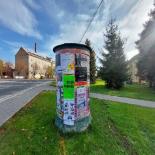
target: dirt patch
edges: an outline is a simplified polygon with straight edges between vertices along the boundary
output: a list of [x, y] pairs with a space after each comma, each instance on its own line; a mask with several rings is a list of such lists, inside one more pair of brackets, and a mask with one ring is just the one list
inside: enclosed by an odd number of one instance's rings
[[0, 134], [3, 134], [4, 133], [6, 129], [4, 128], [0, 128]]
[[61, 136], [59, 142], [59, 151], [60, 155], [66, 155], [65, 143], [64, 142], [64, 137]]

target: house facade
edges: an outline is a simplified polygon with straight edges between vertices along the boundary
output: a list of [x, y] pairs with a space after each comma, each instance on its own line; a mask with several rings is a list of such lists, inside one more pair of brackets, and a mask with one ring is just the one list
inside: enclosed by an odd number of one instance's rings
[[129, 74], [131, 78], [131, 81], [134, 83], [139, 83], [140, 81], [140, 79], [138, 75], [137, 76], [138, 72], [137, 64], [139, 57], [139, 55], [137, 55], [135, 56], [129, 60], [128, 64]]
[[15, 59], [15, 75], [18, 76], [23, 76], [28, 79], [36, 79], [45, 78], [49, 78], [48, 73], [47, 71], [49, 67], [55, 68], [54, 67], [54, 62], [49, 58], [41, 56], [36, 53], [32, 52], [27, 49], [21, 47], [17, 53], [16, 52]]

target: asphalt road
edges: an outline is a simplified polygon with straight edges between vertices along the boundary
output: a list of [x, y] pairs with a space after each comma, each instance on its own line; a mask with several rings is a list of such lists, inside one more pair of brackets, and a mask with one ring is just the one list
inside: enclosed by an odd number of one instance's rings
[[0, 99], [1, 99], [9, 95], [10, 96], [27, 89], [30, 88], [34, 87], [40, 84], [42, 84], [49, 81], [50, 83], [50, 80], [0, 80]]
[[24, 106], [38, 94], [42, 91], [45, 90], [50, 90], [54, 89], [48, 84], [52, 81], [50, 80], [0, 80], [0, 126], [4, 123], [10, 118], [18, 111]]

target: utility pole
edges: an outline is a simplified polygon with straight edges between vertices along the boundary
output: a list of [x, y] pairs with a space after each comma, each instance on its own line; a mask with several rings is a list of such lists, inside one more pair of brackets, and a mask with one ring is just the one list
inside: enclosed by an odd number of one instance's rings
[[36, 45], [37, 46], [36, 42], [35, 41], [35, 53], [37, 53], [36, 47], [37, 49]]

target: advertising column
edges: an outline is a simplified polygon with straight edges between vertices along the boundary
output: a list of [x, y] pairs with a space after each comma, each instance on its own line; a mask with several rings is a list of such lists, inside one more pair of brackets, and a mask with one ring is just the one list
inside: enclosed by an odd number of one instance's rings
[[71, 43], [67, 43], [65, 44], [59, 45], [57, 46], [53, 49], [56, 54], [56, 69], [57, 91], [57, 101], [56, 105], [57, 113], [56, 121], [55, 122], [57, 127], [63, 132], [80, 132], [85, 130], [89, 125], [91, 121], [91, 119], [89, 107], [89, 60], [90, 50], [86, 45], [80, 44]]

